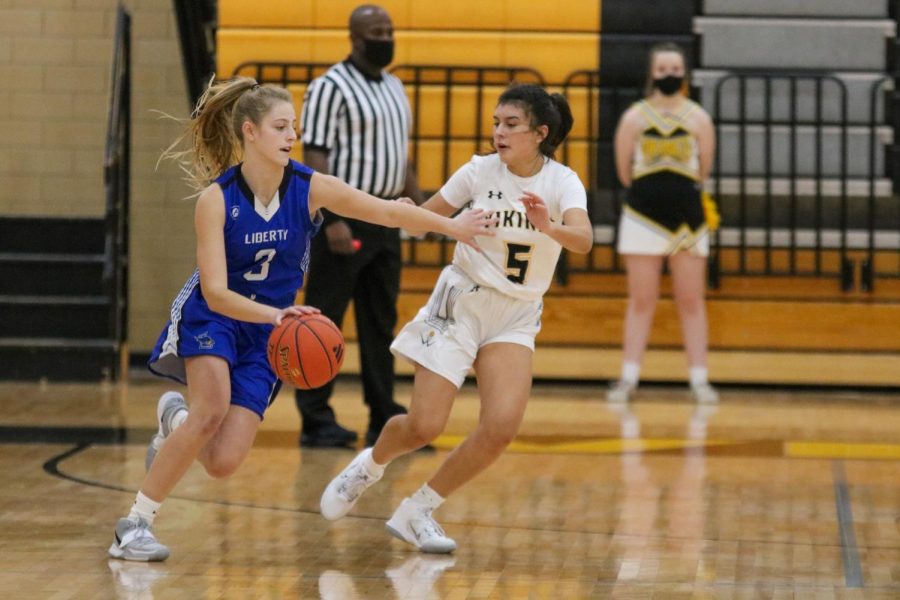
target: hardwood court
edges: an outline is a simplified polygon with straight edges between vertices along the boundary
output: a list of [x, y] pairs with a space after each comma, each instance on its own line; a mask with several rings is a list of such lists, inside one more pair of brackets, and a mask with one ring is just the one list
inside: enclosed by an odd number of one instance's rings
[[[163, 507], [154, 530], [174, 553], [166, 563], [149, 565], [114, 561], [106, 555], [115, 520], [127, 510], [142, 476], [145, 445], [154, 427], [156, 398], [165, 384], [141, 379], [127, 386], [0, 384], [0, 597], [20, 599], [371, 598], [900, 598], [900, 407], [897, 394], [801, 391], [725, 390], [719, 408], [697, 409], [681, 388], [644, 387], [631, 408], [607, 406], [600, 385], [537, 387], [521, 435], [494, 467], [452, 497], [436, 515], [460, 547], [453, 556], [424, 556], [385, 534], [382, 525], [400, 499], [420, 485], [477, 417], [478, 403], [474, 390], [466, 386], [437, 450], [398, 460], [345, 520], [330, 524], [318, 515], [318, 497], [324, 486], [353, 456], [348, 450], [297, 451], [298, 420], [289, 394], [283, 393], [269, 415], [247, 463], [230, 479], [216, 482], [194, 467]], [[344, 381], [335, 406], [343, 423], [362, 431], [367, 423], [356, 383]], [[405, 383], [397, 397], [409, 397]]]

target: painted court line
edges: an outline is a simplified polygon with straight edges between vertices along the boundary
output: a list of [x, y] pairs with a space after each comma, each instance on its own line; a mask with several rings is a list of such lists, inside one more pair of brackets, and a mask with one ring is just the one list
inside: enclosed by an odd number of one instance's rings
[[853, 522], [851, 503], [843, 460], [834, 460], [832, 464], [832, 468], [834, 483], [835, 499], [846, 585], [849, 588], [863, 588], [863, 580]]

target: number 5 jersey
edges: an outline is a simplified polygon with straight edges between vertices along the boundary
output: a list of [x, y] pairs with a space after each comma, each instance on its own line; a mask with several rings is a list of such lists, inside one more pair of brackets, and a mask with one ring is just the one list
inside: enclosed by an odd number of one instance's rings
[[587, 209], [585, 188], [575, 172], [550, 158], [544, 158], [543, 166], [537, 174], [524, 178], [512, 174], [496, 153], [485, 156], [475, 156], [455, 173], [440, 190], [441, 195], [452, 207], [491, 210], [499, 218], [493, 236], [477, 236], [482, 253], [461, 242], [456, 245], [453, 263], [477, 283], [521, 300], [535, 300], [541, 298], [550, 285], [562, 246], [538, 230], [529, 222], [521, 199], [526, 191], [536, 194], [545, 202], [551, 220], [560, 224], [565, 210], [576, 208]]

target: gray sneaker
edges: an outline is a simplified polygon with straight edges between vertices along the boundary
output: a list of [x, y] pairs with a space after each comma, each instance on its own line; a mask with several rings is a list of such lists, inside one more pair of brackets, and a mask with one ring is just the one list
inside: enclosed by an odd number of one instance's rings
[[120, 518], [115, 529], [115, 540], [109, 548], [108, 553], [114, 558], [133, 561], [164, 561], [169, 557], [170, 552], [168, 547], [158, 542], [151, 531], [147, 522], [142, 519], [135, 521], [128, 518]]
[[448, 537], [432, 516], [432, 509], [417, 504], [406, 498], [401, 503], [385, 527], [388, 533], [415, 546], [423, 552], [444, 554], [453, 552], [457, 547], [456, 542]]
[[151, 465], [157, 454], [161, 448], [165, 440], [171, 432], [171, 420], [179, 410], [188, 410], [186, 402], [183, 396], [177, 392], [171, 391], [163, 394], [158, 401], [157, 414], [159, 426], [157, 434], [155, 434], [148, 446], [145, 459], [145, 467], [148, 472]]

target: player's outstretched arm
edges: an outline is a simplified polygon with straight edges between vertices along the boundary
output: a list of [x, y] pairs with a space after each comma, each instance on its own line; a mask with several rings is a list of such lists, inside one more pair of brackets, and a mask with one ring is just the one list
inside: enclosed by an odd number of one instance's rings
[[443, 234], [477, 248], [476, 236], [487, 235], [494, 235], [493, 229], [497, 222], [497, 218], [490, 213], [481, 209], [465, 211], [456, 218], [452, 219], [434, 212], [402, 202], [386, 202], [355, 189], [334, 177], [316, 173], [311, 179], [310, 210], [313, 213], [322, 207], [340, 215], [388, 227], [403, 228], [412, 232], [422, 232], [431, 231]]

